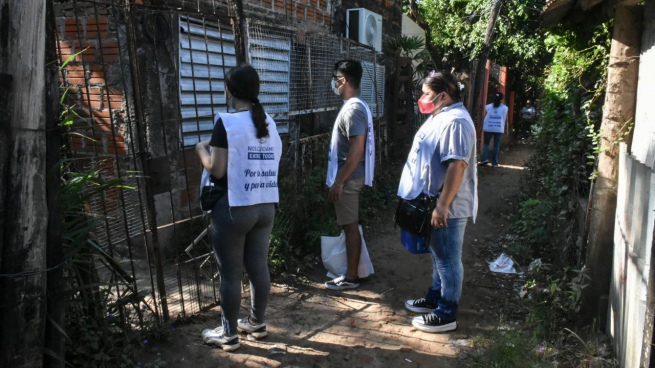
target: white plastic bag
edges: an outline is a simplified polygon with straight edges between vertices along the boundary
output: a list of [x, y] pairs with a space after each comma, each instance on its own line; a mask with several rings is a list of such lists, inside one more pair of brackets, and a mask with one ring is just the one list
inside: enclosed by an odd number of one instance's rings
[[[335, 278], [346, 273], [347, 269], [346, 238], [343, 230], [340, 235], [336, 237], [325, 236], [321, 236], [321, 255], [323, 263], [328, 272], [327, 277]], [[365, 242], [360, 224], [359, 229], [362, 244], [359, 264], [358, 269], [358, 276], [363, 279], [374, 273], [373, 267]]]
[[516, 272], [513, 261], [510, 257], [503, 253], [494, 261], [489, 263], [489, 267], [492, 272], [502, 273], [515, 274]]

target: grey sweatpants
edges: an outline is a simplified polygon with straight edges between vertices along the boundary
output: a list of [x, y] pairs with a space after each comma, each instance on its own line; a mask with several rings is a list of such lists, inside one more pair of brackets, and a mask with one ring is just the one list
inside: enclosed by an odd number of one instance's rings
[[265, 311], [270, 293], [270, 276], [267, 262], [268, 258], [269, 241], [275, 215], [275, 206], [271, 203], [237, 207], [229, 207], [227, 194], [214, 207], [211, 214], [212, 218], [212, 225], [211, 229], [212, 243], [216, 256], [221, 277], [220, 294], [222, 314], [222, 324], [226, 335], [230, 336], [237, 333], [237, 322], [241, 300], [241, 284], [243, 277], [244, 266], [250, 280], [251, 306], [251, 318], [254, 322], [263, 323]]

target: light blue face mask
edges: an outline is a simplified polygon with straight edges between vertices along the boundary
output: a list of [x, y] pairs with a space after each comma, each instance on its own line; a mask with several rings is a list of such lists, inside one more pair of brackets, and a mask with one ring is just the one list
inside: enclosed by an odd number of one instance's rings
[[336, 83], [335, 79], [332, 79], [331, 82], [331, 88], [334, 93], [339, 96], [340, 94], [340, 87], [344, 85], [343, 84], [339, 87], [336, 87]]

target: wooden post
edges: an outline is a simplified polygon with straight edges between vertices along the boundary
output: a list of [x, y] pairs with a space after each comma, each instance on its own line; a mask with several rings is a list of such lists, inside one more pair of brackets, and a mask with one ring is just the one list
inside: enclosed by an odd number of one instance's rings
[[[628, 124], [633, 124], [635, 115], [642, 17], [642, 7], [617, 6], [616, 10], [608, 71], [608, 81], [601, 127], [601, 152], [598, 158], [598, 175], [594, 185], [593, 201], [590, 202], [589, 221], [590, 226], [583, 271], [590, 278], [588, 286], [582, 290], [580, 320], [581, 324], [590, 324], [595, 318], [601, 330], [605, 329], [607, 318], [607, 301], [611, 277], [618, 176], [618, 145]], [[630, 138], [624, 140], [629, 146]]]
[[0, 74], [3, 80], [14, 80], [5, 105], [9, 115], [3, 117], [8, 126], [8, 139], [4, 141], [2, 149], [6, 154], [2, 188], [3, 206], [6, 211], [0, 268], [0, 305], [0, 367], [41, 367], [43, 363], [43, 344], [45, 321], [46, 253], [46, 236], [48, 221], [48, 212], [46, 204], [46, 141], [45, 118], [45, 1], [0, 0]]
[[233, 6], [232, 10], [235, 16], [232, 20], [233, 32], [235, 40], [235, 54], [237, 61], [237, 65], [247, 62], [246, 42], [247, 28], [243, 7], [243, 0], [234, 0]]
[[44, 346], [55, 356], [44, 354], [44, 366], [51, 368], [65, 368], [65, 354], [66, 338], [57, 326], [63, 329], [66, 325], [65, 314], [67, 299], [63, 297], [66, 286], [62, 264], [65, 260], [62, 238], [61, 198], [60, 194], [61, 190], [60, 153], [62, 143], [59, 128], [59, 116], [60, 110], [59, 97], [60, 93], [58, 67], [56, 49], [56, 35], [57, 29], [53, 2], [49, 0], [46, 4], [46, 30], [45, 34], [46, 50], [46, 74], [45, 79], [46, 87], [46, 185], [48, 216], [46, 259], [47, 267], [52, 270], [47, 274], [47, 301], [46, 306], [48, 322], [45, 328]]

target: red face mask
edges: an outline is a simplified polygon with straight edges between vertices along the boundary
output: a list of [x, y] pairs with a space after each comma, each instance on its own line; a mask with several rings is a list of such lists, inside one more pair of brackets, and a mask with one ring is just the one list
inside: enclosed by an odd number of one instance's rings
[[434, 112], [436, 108], [433, 102], [437, 97], [436, 95], [434, 98], [430, 99], [429, 96], [425, 95], [420, 98], [417, 102], [419, 109], [422, 114], [430, 114]]

